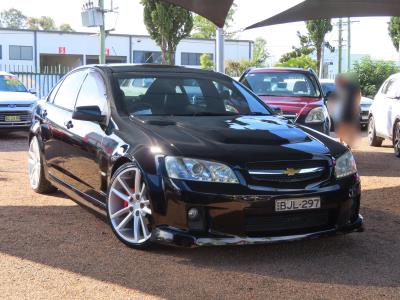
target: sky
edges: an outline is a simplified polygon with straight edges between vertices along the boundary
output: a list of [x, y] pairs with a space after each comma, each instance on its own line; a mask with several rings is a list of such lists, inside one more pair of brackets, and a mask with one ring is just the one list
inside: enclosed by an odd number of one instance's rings
[[[237, 11], [234, 18], [233, 31], [238, 31], [237, 38], [253, 40], [257, 37], [263, 37], [267, 42], [268, 50], [273, 59], [278, 59], [283, 54], [291, 50], [293, 45], [298, 45], [297, 31], [306, 32], [304, 22], [300, 22], [273, 26], [241, 32], [240, 30], [251, 24], [269, 17], [301, 2], [301, 0], [235, 0]], [[388, 35], [387, 24], [390, 18], [379, 17], [375, 18], [354, 18], [352, 26], [352, 54], [367, 54], [374, 58], [397, 61], [400, 55], [396, 52]], [[44, 15], [52, 17], [58, 25], [62, 23], [69, 23], [76, 31], [93, 31], [95, 30], [82, 27], [80, 15], [81, 7], [85, 1], [81, 0], [0, 0], [0, 11], [11, 8], [16, 8], [22, 11], [25, 15], [37, 17]], [[107, 22], [107, 29], [115, 28], [115, 33], [139, 34], [147, 34], [143, 21], [143, 10], [139, 0], [113, 0], [114, 6], [119, 8], [119, 14], [109, 15]], [[327, 37], [328, 41], [337, 47], [338, 31], [334, 29]], [[106, 6], [110, 6], [111, 0], [105, 0]], [[332, 21], [336, 24], [337, 20]]]

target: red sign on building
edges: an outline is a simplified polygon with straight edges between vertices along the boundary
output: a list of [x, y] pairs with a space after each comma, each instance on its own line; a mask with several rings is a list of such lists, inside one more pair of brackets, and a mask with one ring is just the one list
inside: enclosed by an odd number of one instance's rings
[[58, 53], [61, 54], [66, 54], [66, 47], [58, 47]]
[[105, 55], [108, 56], [110, 55], [110, 50], [111, 49], [107, 48], [105, 50]]

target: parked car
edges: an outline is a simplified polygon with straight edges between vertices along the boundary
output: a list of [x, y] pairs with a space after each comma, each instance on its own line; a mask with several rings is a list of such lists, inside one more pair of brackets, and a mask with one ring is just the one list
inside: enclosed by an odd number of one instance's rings
[[384, 139], [388, 139], [392, 141], [395, 146], [395, 152], [397, 156], [400, 156], [399, 150], [400, 130], [400, 73], [393, 75], [386, 80], [379, 90], [376, 96], [374, 102], [370, 108], [368, 132], [369, 142], [371, 146], [381, 146]]
[[32, 120], [32, 112], [38, 98], [22, 84], [15, 75], [0, 71], [0, 130], [5, 130], [9, 131], [16, 130], [27, 130], [30, 128]]
[[314, 72], [309, 69], [283, 68], [250, 68], [241, 76], [240, 81], [242, 83], [260, 97], [264, 102], [272, 107], [277, 107], [282, 111], [283, 116], [293, 121], [294, 123], [304, 125], [329, 135], [330, 131], [330, 118], [324, 100], [324, 95], [319, 84], [318, 79]]
[[[361, 97], [360, 106], [360, 124], [362, 128], [367, 127], [369, 118], [369, 110], [373, 102], [373, 99], [366, 97], [362, 96], [364, 97]], [[325, 96], [328, 102], [328, 110], [331, 116], [331, 120], [333, 120], [331, 110], [330, 112], [329, 105], [329, 100], [331, 95], [336, 92], [336, 85], [334, 80], [328, 79], [320, 79], [320, 83]]]
[[[69, 73], [35, 109], [35, 120], [30, 132], [29, 165], [30, 186], [38, 193], [46, 193], [58, 188], [74, 199], [102, 213], [106, 213], [113, 232], [123, 243], [133, 247], [144, 247], [153, 242], [190, 246], [280, 242], [353, 231], [362, 225], [362, 218], [359, 214], [360, 196], [360, 182], [353, 156], [349, 149], [330, 138], [306, 127], [293, 125], [290, 121], [273, 113], [271, 109], [241, 84], [222, 74], [180, 67], [147, 65], [83, 66]], [[133, 80], [152, 82], [139, 90], [131, 84]]]

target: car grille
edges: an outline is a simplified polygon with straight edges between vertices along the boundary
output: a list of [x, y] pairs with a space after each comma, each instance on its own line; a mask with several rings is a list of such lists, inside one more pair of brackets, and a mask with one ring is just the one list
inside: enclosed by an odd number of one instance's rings
[[[5, 112], [0, 112], [0, 126], [4, 126], [23, 125], [27, 125], [31, 124], [32, 116], [30, 111], [3, 111]], [[6, 116], [18, 116], [20, 117], [20, 121], [6, 121]]]
[[329, 178], [331, 168], [329, 166], [328, 161], [322, 160], [304, 160], [300, 161], [276, 161], [264, 162], [250, 163], [247, 165], [248, 173], [252, 183], [259, 185], [271, 185], [275, 187], [283, 187], [290, 188], [295, 186], [288, 186], [289, 182], [291, 184], [295, 183], [300, 184], [308, 184], [325, 180]]
[[266, 215], [255, 213], [251, 210], [247, 210], [245, 213], [245, 227], [246, 233], [250, 236], [264, 236], [283, 235], [302, 234], [322, 230], [326, 230], [331, 228], [334, 226], [336, 214], [334, 210], [317, 210], [313, 211], [291, 212], [282, 213], [274, 215]]

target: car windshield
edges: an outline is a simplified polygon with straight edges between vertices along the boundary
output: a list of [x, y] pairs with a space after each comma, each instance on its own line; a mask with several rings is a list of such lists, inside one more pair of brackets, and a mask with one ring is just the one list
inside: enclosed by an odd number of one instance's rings
[[16, 76], [8, 75], [0, 75], [0, 92], [27, 92], [27, 91], [24, 85], [20, 82]]
[[127, 74], [119, 74], [116, 81], [118, 85], [116, 88], [116, 105], [119, 111], [131, 116], [149, 116], [153, 115], [164, 116], [214, 116], [237, 115], [270, 115], [271, 113], [267, 106], [259, 99], [235, 81], [228, 79], [223, 79], [208, 77], [197, 77], [192, 75], [156, 76], [131, 76]]
[[259, 96], [275, 96], [320, 97], [320, 93], [315, 80], [306, 74], [298, 72], [259, 72], [255, 73], [250, 73], [245, 76], [243, 83], [252, 90]]
[[327, 95], [329, 93], [335, 92], [336, 88], [336, 87], [335, 83], [328, 82], [324, 82], [320, 84], [322, 85], [321, 86], [325, 95]]

